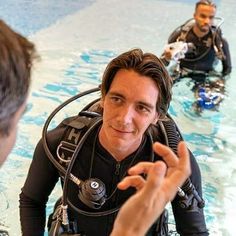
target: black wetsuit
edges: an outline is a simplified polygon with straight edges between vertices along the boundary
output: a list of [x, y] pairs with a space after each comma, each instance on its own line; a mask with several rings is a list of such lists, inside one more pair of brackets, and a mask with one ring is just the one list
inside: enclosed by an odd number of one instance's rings
[[[152, 146], [147, 134], [144, 137], [142, 143], [139, 148], [138, 154], [134, 153], [129, 156], [120, 162], [118, 162], [100, 145], [99, 140], [95, 138], [98, 131], [98, 126], [89, 136], [85, 142], [78, 156], [72, 169], [72, 173], [80, 179], [85, 180], [91, 177], [97, 177], [105, 183], [106, 187], [107, 196], [112, 196], [103, 206], [99, 211], [103, 211], [114, 208], [122, 204], [128, 197], [134, 193], [134, 189], [131, 188], [126, 191], [121, 191], [116, 189], [117, 184], [126, 173], [127, 169], [138, 162], [143, 161], [151, 161], [151, 150]], [[26, 181], [20, 195], [20, 217], [23, 234], [25, 236], [43, 236], [45, 225], [45, 209], [48, 198], [59, 178], [58, 170], [54, 166], [46, 155], [41, 140], [36, 147], [34, 155]], [[172, 203], [172, 206], [175, 218], [177, 230], [182, 235], [208, 235], [205, 223], [204, 215], [202, 208], [197, 211], [191, 211], [181, 208], [178, 202], [177, 196]], [[90, 217], [79, 214], [70, 209], [70, 219], [76, 219], [80, 230], [87, 234], [85, 236], [104, 236], [109, 235], [112, 229], [115, 217], [114, 214], [108, 216]], [[63, 124], [48, 133], [48, 141], [51, 152], [56, 156], [56, 149], [61, 140], [65, 130], [65, 125]], [[192, 172], [191, 179], [199, 194], [202, 195], [201, 179], [199, 166], [191, 153], [191, 162]], [[73, 204], [83, 210], [92, 212], [92, 210], [84, 205], [78, 198], [78, 186], [70, 182], [68, 192], [68, 197]], [[153, 140], [158, 140], [164, 144], [164, 139], [157, 130], [157, 137]], [[92, 154], [93, 144], [95, 147], [94, 159], [92, 162]], [[162, 159], [158, 156], [154, 156], [155, 160]], [[148, 235], [156, 235], [150, 232]], [[91, 176], [89, 173], [91, 169]]]
[[[187, 33], [184, 40], [179, 38], [182, 32], [180, 27], [178, 30], [174, 31], [168, 39], [168, 43], [172, 43], [178, 41], [176, 40], [184, 41], [189, 43], [193, 43], [196, 48], [186, 53], [184, 58], [180, 60], [180, 68], [186, 68], [190, 70], [195, 71], [209, 72], [214, 70], [214, 65], [216, 58], [216, 53], [213, 47], [213, 33], [215, 29], [211, 31], [206, 35], [200, 39], [193, 31], [191, 28]], [[225, 75], [230, 74], [232, 66], [231, 65], [231, 60], [229, 48], [228, 43], [225, 38], [222, 37], [220, 29], [219, 31], [218, 29], [216, 41], [217, 42], [222, 45], [222, 49], [224, 53], [225, 58], [222, 59], [222, 74]]]

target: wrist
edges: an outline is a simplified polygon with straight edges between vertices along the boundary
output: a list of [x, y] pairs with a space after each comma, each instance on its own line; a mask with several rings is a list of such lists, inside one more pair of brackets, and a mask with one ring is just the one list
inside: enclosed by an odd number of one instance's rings
[[116, 225], [115, 225], [110, 236], [122, 236], [120, 235], [125, 236], [144, 236], [145, 234], [146, 233], [139, 228], [139, 229], [136, 228], [132, 229], [125, 227], [127, 228], [123, 227], [120, 227]]

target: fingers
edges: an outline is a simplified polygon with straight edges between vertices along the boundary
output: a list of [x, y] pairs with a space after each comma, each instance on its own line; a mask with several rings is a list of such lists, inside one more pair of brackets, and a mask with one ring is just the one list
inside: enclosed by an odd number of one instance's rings
[[182, 168], [190, 173], [190, 164], [189, 153], [186, 145], [185, 142], [181, 141], [178, 146], [178, 158], [175, 154], [170, 148], [162, 144], [157, 142], [153, 144], [153, 148], [155, 152], [161, 156], [169, 168], [170, 167], [175, 167], [178, 165], [179, 170], [181, 168]]
[[170, 50], [166, 50], [164, 53], [165, 59], [167, 60], [171, 60], [172, 55]]
[[139, 163], [129, 169], [128, 172], [131, 175], [146, 174], [150, 171], [149, 170], [153, 165], [153, 163], [151, 162], [139, 162]]
[[179, 160], [178, 158], [171, 149], [167, 146], [157, 142], [156, 142], [153, 144], [153, 148], [156, 153], [161, 156], [166, 163], [168, 167], [173, 167], [177, 165]]
[[[177, 190], [177, 188], [183, 184], [189, 176], [191, 172], [190, 162], [189, 153], [185, 143], [184, 142], [180, 142], [178, 146], [178, 154], [179, 158], [178, 158], [176, 166], [172, 166], [172, 171], [170, 175], [165, 179], [165, 185], [162, 185], [163, 192], [165, 192], [167, 197], [168, 201], [170, 201], [175, 197]], [[165, 149], [165, 156], [163, 156], [168, 166], [170, 163], [173, 165], [173, 163], [171, 159], [170, 160], [171, 153], [167, 154]], [[173, 155], [176, 157], [174, 154]]]
[[169, 180], [173, 182], [176, 185], [181, 186], [184, 182], [189, 176], [191, 172], [190, 162], [189, 153], [185, 143], [184, 142], [180, 142], [178, 146], [178, 152], [179, 160], [178, 165], [175, 170], [170, 177], [170, 179]]
[[164, 180], [167, 169], [167, 167], [164, 162], [160, 161], [156, 161], [158, 162], [153, 163], [152, 167], [150, 167], [149, 171], [145, 188], [145, 191], [149, 192], [149, 193], [156, 189], [160, 186], [163, 181]]
[[164, 162], [160, 161], [154, 162], [156, 163], [141, 162], [134, 166], [130, 172], [134, 175], [125, 177], [118, 185], [118, 189], [124, 190], [128, 188], [129, 187], [134, 187], [138, 190], [142, 189], [146, 182], [139, 174], [148, 173], [147, 182], [147, 188], [151, 188], [159, 186], [163, 179], [165, 175], [167, 168]]
[[138, 175], [136, 176], [128, 176], [123, 179], [117, 186], [120, 190], [124, 190], [130, 187], [134, 187], [138, 190], [139, 190], [144, 186], [146, 181], [140, 176]]
[[[189, 153], [185, 143], [181, 141], [178, 146], [178, 158], [176, 155], [168, 146], [162, 144], [157, 142], [153, 144], [153, 148], [156, 153], [161, 156], [169, 168], [178, 166], [178, 169], [182, 169], [190, 174], [190, 166]], [[149, 170], [153, 165], [153, 163], [149, 162], [140, 162], [134, 166], [129, 169], [128, 172], [131, 175], [148, 174]]]
[[[134, 187], [138, 190], [142, 189], [145, 185], [144, 191], [152, 191], [151, 189], [157, 188], [165, 180], [165, 187], [170, 194], [170, 198], [173, 198], [178, 186], [181, 186], [190, 174], [191, 173], [189, 153], [185, 143], [181, 141], [178, 146], [178, 158], [175, 154], [170, 148], [157, 142], [153, 146], [154, 151], [163, 158], [164, 162], [158, 161], [154, 163], [150, 162], [141, 162], [130, 168], [128, 172], [131, 176], [125, 177], [118, 185], [118, 189], [124, 190], [130, 187]], [[147, 181], [144, 180], [139, 174], [148, 174]]]
[[179, 165], [179, 168], [183, 170], [183, 171], [187, 173], [185, 174], [189, 176], [191, 173], [190, 160], [189, 156], [189, 152], [185, 143], [184, 142], [180, 142], [178, 146]]

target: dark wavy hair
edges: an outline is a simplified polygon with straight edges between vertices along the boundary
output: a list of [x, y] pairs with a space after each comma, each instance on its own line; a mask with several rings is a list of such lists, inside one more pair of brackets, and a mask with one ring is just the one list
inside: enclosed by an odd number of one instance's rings
[[31, 72], [32, 64], [33, 59], [37, 57], [35, 48], [33, 43], [30, 42], [24, 37], [11, 29], [4, 21], [0, 20], [0, 135], [8, 135], [11, 127], [12, 118], [19, 108], [25, 101], [28, 94], [30, 83]]
[[121, 69], [133, 70], [137, 73], [143, 76], [146, 76], [150, 78], [156, 83], [159, 93], [158, 100], [156, 104], [156, 110], [161, 118], [165, 116], [169, 107], [172, 95], [172, 79], [169, 75], [163, 63], [158, 57], [151, 53], [145, 53], [140, 49], [134, 49], [120, 55], [112, 60], [107, 66], [103, 75], [101, 87], [102, 98], [107, 94], [109, 90], [113, 80], [117, 72]]

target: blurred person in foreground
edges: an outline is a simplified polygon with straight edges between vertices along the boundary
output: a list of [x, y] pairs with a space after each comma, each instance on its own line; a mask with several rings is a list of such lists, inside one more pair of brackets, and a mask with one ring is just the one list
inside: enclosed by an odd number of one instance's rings
[[[20, 119], [26, 108], [26, 103], [29, 91], [31, 76], [32, 63], [36, 55], [34, 44], [29, 41], [23, 36], [13, 30], [2, 20], [0, 20], [0, 167], [3, 164], [13, 147], [15, 143], [17, 132], [17, 126]], [[0, 235], [9, 235], [6, 231], [0, 229]]]

